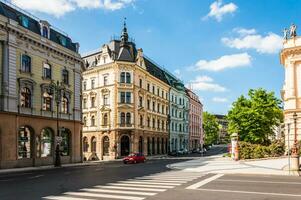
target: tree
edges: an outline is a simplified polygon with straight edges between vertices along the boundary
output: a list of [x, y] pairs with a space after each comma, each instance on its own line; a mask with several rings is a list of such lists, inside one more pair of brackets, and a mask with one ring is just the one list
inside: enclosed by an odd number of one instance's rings
[[228, 131], [230, 134], [236, 132], [239, 134], [239, 140], [259, 144], [264, 144], [266, 145], [270, 143], [269, 136], [273, 136], [275, 126], [278, 126], [283, 120], [283, 113], [281, 109], [281, 100], [275, 97], [274, 92], [268, 92], [261, 88], [255, 90], [251, 88], [248, 93], [249, 98], [244, 97], [243, 95], [238, 98], [232, 105], [232, 109], [228, 113], [227, 119], [229, 123], [228, 126]]
[[219, 126], [217, 122], [217, 120], [215, 116], [207, 112], [204, 112], [203, 115], [203, 128], [205, 135], [205, 145], [210, 145], [216, 143], [218, 139], [218, 134]]

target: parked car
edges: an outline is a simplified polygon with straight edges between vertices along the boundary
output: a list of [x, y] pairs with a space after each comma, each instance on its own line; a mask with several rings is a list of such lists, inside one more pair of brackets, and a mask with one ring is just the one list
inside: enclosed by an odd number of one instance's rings
[[133, 153], [123, 159], [123, 163], [125, 164], [132, 163], [137, 163], [144, 162], [146, 161], [146, 157], [141, 153]]

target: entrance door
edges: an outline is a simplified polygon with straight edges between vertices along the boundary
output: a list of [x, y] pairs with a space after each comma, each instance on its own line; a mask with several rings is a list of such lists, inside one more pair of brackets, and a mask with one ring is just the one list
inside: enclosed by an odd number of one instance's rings
[[123, 137], [122, 135], [121, 142], [121, 156], [128, 156], [130, 151], [130, 140], [128, 136], [124, 135]]

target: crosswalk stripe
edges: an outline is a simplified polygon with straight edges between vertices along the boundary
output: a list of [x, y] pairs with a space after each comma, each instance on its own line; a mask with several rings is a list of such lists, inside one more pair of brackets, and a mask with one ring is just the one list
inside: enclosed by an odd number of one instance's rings
[[133, 200], [143, 200], [144, 198], [144, 197], [128, 196], [114, 195], [104, 194], [100, 194], [84, 192], [67, 192], [63, 194], [75, 196], [92, 197], [94, 197], [109, 198], [116, 199]]
[[182, 178], [168, 177], [169, 178], [163, 177], [158, 177], [148, 176], [146, 176], [142, 178], [146, 178], [156, 179], [167, 180], [184, 180], [188, 181], [196, 179], [198, 177], [190, 178]]
[[140, 184], [155, 185], [164, 185], [177, 186], [182, 184], [180, 183], [159, 183], [155, 182], [143, 181], [118, 181], [121, 183], [127, 183]]
[[73, 197], [59, 196], [46, 196], [48, 197], [43, 197], [43, 199], [54, 200], [90, 200], [92, 199], [83, 198]]
[[114, 186], [96, 186], [94, 187], [100, 188], [115, 189], [133, 190], [138, 191], [148, 191], [159, 192], [163, 192], [167, 190], [168, 189], [164, 189], [150, 188], [138, 188], [130, 187]]
[[157, 179], [141, 178], [138, 178], [134, 179], [127, 179], [133, 181], [138, 181], [136, 180], [141, 181], [146, 181], [155, 182], [170, 183], [185, 183], [188, 181], [184, 180], [185, 181], [181, 180], [180, 181], [178, 180], [171, 180]]
[[92, 192], [97, 192], [110, 193], [125, 194], [140, 195], [152, 196], [157, 194], [158, 193], [143, 192], [127, 191], [122, 190], [118, 190], [102, 189], [97, 189], [83, 188], [85, 189], [81, 189], [81, 191]]
[[174, 188], [174, 186], [169, 186], [149, 185], [138, 184], [122, 183], [111, 183], [108, 185], [121, 186], [127, 186], [138, 187], [142, 187], [157, 188], [168, 188], [166, 189], [170, 188]]

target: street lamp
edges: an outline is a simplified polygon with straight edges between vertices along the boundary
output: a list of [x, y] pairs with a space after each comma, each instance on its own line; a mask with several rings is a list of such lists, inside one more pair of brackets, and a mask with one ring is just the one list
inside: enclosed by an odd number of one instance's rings
[[292, 170], [297, 171], [299, 171], [300, 167], [299, 164], [299, 152], [297, 136], [297, 118], [298, 116], [296, 112], [295, 111], [293, 115], [294, 125], [294, 144], [293, 144], [291, 156], [292, 156]]
[[57, 81], [56, 83], [53, 81], [51, 81], [50, 87], [53, 93], [56, 102], [56, 106], [57, 110], [56, 109], [57, 117], [57, 134], [55, 142], [56, 142], [55, 153], [55, 161], [54, 165], [55, 167], [59, 167], [61, 166], [60, 149], [60, 144], [61, 140], [59, 126], [59, 108], [61, 100], [62, 94], [65, 90], [65, 88], [62, 82]]

